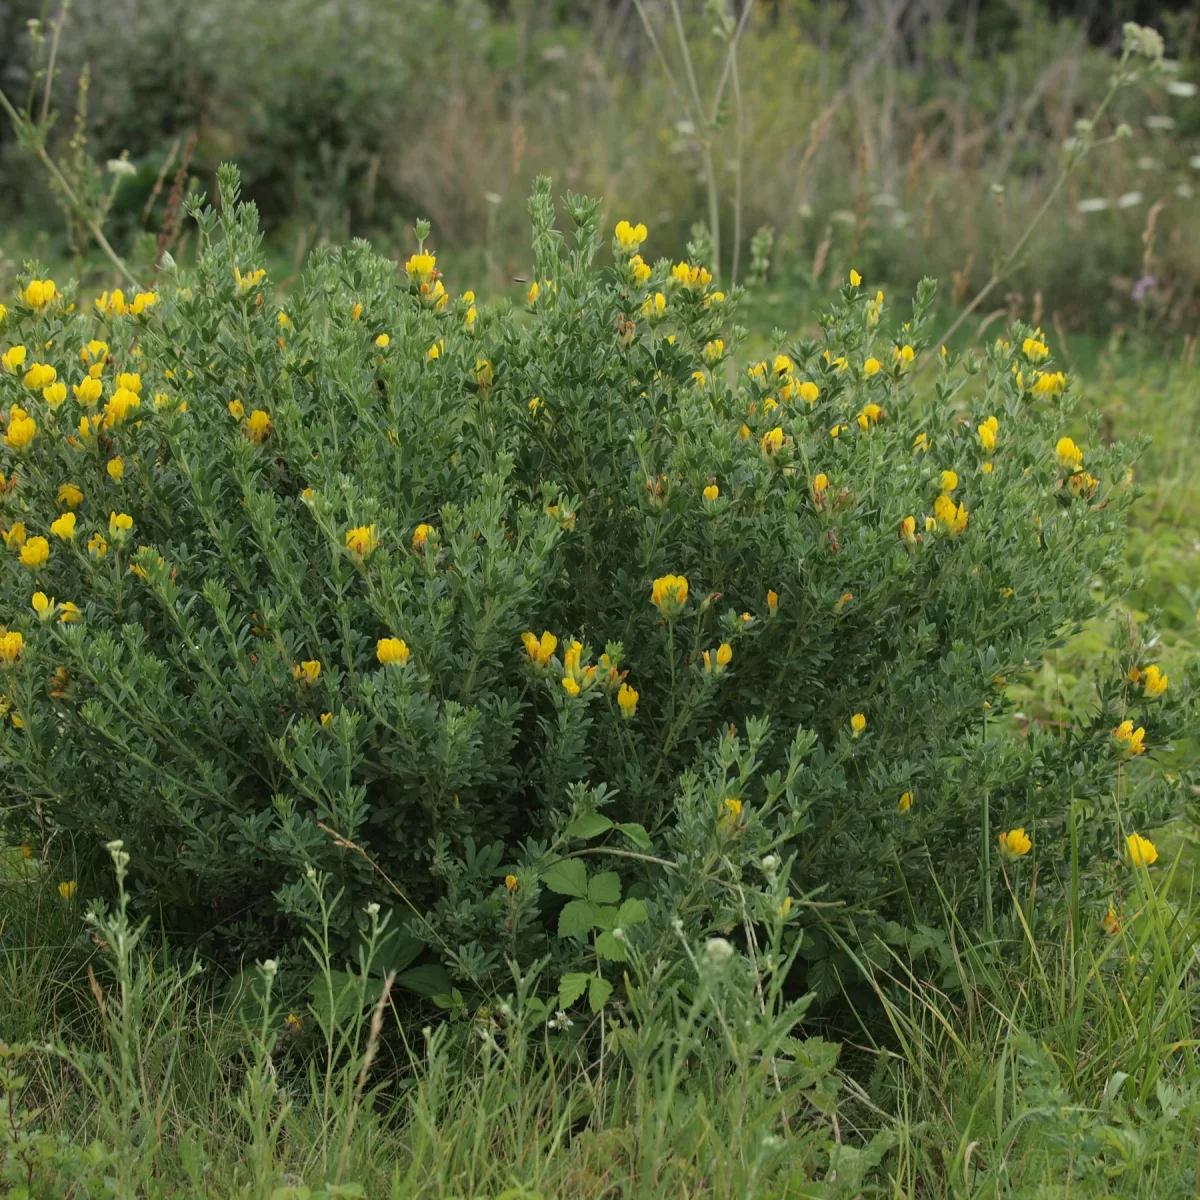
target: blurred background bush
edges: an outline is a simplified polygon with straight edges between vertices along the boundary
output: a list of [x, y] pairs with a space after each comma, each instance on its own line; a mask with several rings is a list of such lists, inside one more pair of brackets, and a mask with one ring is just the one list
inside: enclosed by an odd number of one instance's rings
[[[550, 171], [557, 185], [604, 196], [612, 212], [651, 222], [658, 244], [682, 251], [692, 224], [708, 216], [700, 140], [644, 29], [648, 21], [681, 88], [685, 81], [669, 0], [275, 0], [75, 0], [56, 50], [57, 136], [65, 145], [76, 128], [70, 108], [84, 81], [88, 144], [104, 158], [127, 152], [139, 173], [121, 188], [112, 224], [118, 249], [127, 249], [141, 225], [155, 227], [164, 205], [146, 207], [162, 171], [168, 188], [190, 134], [196, 137], [189, 173], [209, 193], [219, 161], [237, 160], [278, 254], [299, 263], [310, 245], [361, 234], [405, 254], [413, 217], [429, 216], [442, 255], [472, 257], [494, 293], [527, 269], [525, 201], [533, 175]], [[1125, 121], [1130, 135], [1098, 149], [1057, 197], [995, 301], [1007, 314], [1089, 330], [1127, 321], [1183, 328], [1200, 313], [1200, 102], [1196, 95], [1200, 10], [1188, 3], [1015, 0], [744, 0], [732, 10], [746, 14], [740, 53], [743, 212], [732, 237], [738, 122], [726, 87], [712, 157], [721, 192], [723, 267], [750, 265], [750, 237], [765, 224], [775, 231], [771, 278], [794, 311], [796, 297], [823, 294], [853, 260], [869, 277], [906, 291], [925, 273], [940, 277], [954, 302], [971, 296], [1050, 192], [1076, 124], [1105, 85], [1124, 20], [1154, 20], [1167, 40], [1168, 69], [1122, 101], [1105, 133]], [[59, 7], [40, 0], [1, 0], [0, 82], [15, 101], [42, 82], [31, 77], [32, 41], [41, 35], [45, 63]], [[6, 122], [0, 130], [0, 205], [9, 257], [45, 219], [51, 196], [19, 155]], [[719, 76], [722, 52], [711, 5], [681, 4], [700, 80]]]

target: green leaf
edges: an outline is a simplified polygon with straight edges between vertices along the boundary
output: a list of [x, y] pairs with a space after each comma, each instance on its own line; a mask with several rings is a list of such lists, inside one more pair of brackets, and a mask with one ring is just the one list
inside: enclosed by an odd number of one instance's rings
[[652, 841], [645, 828], [640, 823], [623, 823], [618, 826], [620, 831], [626, 835], [639, 849], [648, 850], [652, 848]]
[[620, 907], [617, 919], [618, 925], [624, 927], [636, 925], [646, 920], [649, 915], [645, 904], [642, 900], [635, 898], [629, 898]]
[[426, 997], [432, 997], [449, 991], [451, 986], [450, 978], [445, 970], [439, 963], [429, 963], [398, 972], [395, 983], [400, 987]]
[[628, 960], [628, 955], [624, 943], [616, 938], [612, 932], [604, 931], [595, 938], [595, 950], [600, 957], [611, 961], [624, 962]]
[[593, 1013], [598, 1013], [611, 996], [613, 989], [612, 984], [598, 975], [592, 977], [589, 986], [589, 1005]]
[[582, 898], [588, 896], [587, 874], [585, 865], [579, 859], [566, 859], [554, 864], [543, 873], [542, 880], [548, 889], [558, 894]]
[[587, 991], [589, 983], [592, 977], [587, 973], [566, 973], [560, 981], [559, 990], [559, 1005], [561, 1009], [567, 1009], [572, 1005]]
[[568, 902], [561, 911], [558, 926], [558, 936], [565, 937], [588, 933], [596, 923], [596, 908], [588, 900], [576, 899]]
[[581, 816], [569, 824], [566, 829], [566, 834], [571, 837], [585, 839], [590, 839], [606, 832], [613, 827], [613, 821], [599, 813], [589, 813]]
[[597, 904], [614, 904], [619, 903], [621, 895], [621, 884], [619, 875], [615, 872], [602, 872], [592, 878], [587, 889], [588, 899]]

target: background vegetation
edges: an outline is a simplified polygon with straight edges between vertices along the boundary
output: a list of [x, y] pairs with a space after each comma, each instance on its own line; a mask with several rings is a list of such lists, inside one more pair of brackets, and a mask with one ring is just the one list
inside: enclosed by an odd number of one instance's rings
[[[1191, 712], [1200, 630], [1200, 389], [1194, 364], [1200, 289], [1196, 12], [1018, 4], [682, 4], [683, 40], [670, 3], [77, 3], [59, 35], [41, 4], [0, 3], [0, 88], [39, 118], [49, 58], [57, 70], [48, 147], [80, 203], [69, 205], [7, 123], [0, 122], [0, 296], [29, 343], [71, 375], [91, 296], [123, 282], [85, 218], [165, 303], [144, 320], [106, 318], [116, 368], [144, 371], [142, 421], [48, 464], [43, 480], [14, 458], [32, 534], [64, 471], [87, 471], [85, 508], [127, 496], [140, 542], [107, 559], [145, 574], [108, 580], [55, 544], [52, 584], [110, 638], [98, 650], [67, 626], [59, 639], [91, 706], [55, 694], [50, 658], [7, 694], [0, 913], [0, 1178], [14, 1195], [507, 1196], [1198, 1195], [1200, 1154], [1195, 856], [1199, 749]], [[191, 847], [169, 841], [188, 806], [147, 787], [102, 708], [143, 694], [173, 642], [154, 617], [180, 598], [209, 614], [224, 571], [234, 622], [169, 671], [176, 714], [205, 746], [204, 785], [236, 797], [237, 819], [195, 820]], [[573, 545], [597, 573], [687, 571], [697, 649], [732, 642], [730, 672], [709, 682], [662, 786], [650, 778], [672, 655], [645, 588], [580, 586]], [[560, 685], [565, 639], [546, 681], [520, 649], [518, 624], [481, 639], [475, 588], [517, 592], [549, 629], [590, 634], [594, 661], [618, 624], [640, 707], [634, 723], [598, 688], [574, 711]], [[514, 702], [513, 752], [473, 764], [431, 706], [419, 756], [395, 762], [374, 732], [361, 754], [319, 714], [358, 708], [380, 729], [412, 717], [411, 675], [435, 702], [474, 652], [493, 747]], [[623, 216], [649, 224], [655, 289], [682, 303], [665, 273], [680, 257], [710, 262], [732, 310], [649, 321], [619, 281], [587, 272], [578, 227], [601, 221], [600, 267], [624, 257], [608, 235]], [[997, 666], [1002, 608], [973, 581], [1000, 565], [987, 548], [1052, 493], [1055, 435], [1082, 443], [1101, 490], [1079, 509], [1061, 491], [1041, 549], [1015, 541], [1026, 651]], [[942, 464], [910, 453], [913, 431], [940, 414], [971, 511], [970, 539], [923, 541], [917, 575], [884, 518], [932, 508]], [[782, 472], [763, 448], [767, 394], [744, 369], [782, 350], [823, 385], [810, 428], [794, 399]], [[761, 575], [792, 568], [810, 571], [803, 651], [774, 701], [762, 663], [775, 656]], [[1143, 705], [1152, 753], [1129, 763], [1109, 743], [1127, 667], [1151, 660], [1170, 675], [1169, 709]], [[379, 523], [391, 589], [427, 599], [407, 629], [347, 562], [342, 534], [356, 512]], [[1166, 69], [1141, 72], [1088, 129], [1120, 54], [1124, 18], [1161, 21]], [[1038, 325], [1070, 382], [1067, 405], [1010, 395], [1022, 338]], [[305, 567], [321, 696], [291, 676], [296, 623], [276, 601], [290, 558]], [[414, 771], [431, 798], [395, 837], [366, 821], [352, 847], [335, 839]], [[404, 270], [426, 215], [452, 297], [440, 317], [415, 298]], [[36, 258], [85, 311], [39, 326], [12, 300]], [[989, 791], [997, 830], [1042, 815], [1029, 859], [980, 861], [979, 796]], [[528, 190], [540, 170], [605, 200], [601, 211], [560, 205], [561, 248]], [[27, 569], [5, 551], [0, 624], [36, 636]], [[230, 671], [253, 644], [270, 686], [214, 704], [202, 676]], [[186, 787], [189, 768], [146, 704], [129, 728]], [[869, 711], [867, 750], [841, 729], [878, 665], [898, 691]], [[303, 797], [285, 838], [271, 790], [239, 775], [239, 755]], [[950, 342], [964, 381], [919, 358], [994, 279]], [[408, 676], [375, 661], [375, 634], [403, 634], [417, 657]], [[1148, 868], [1116, 853], [1133, 813], [1159, 849]], [[1002, 418], [993, 493], [974, 426], [992, 411]], [[934, 659], [920, 636], [919, 578], [938, 594]], [[975, 737], [954, 715], [986, 694], [995, 714]], [[912, 821], [899, 814], [900, 769], [922, 773]], [[240, 433], [258, 403], [274, 420], [265, 448]], [[637, 345], [618, 354], [610, 334], [631, 302]], [[833, 462], [837, 505], [817, 503], [812, 477]], [[268, 648], [257, 601], [273, 604], [285, 649]], [[853, 382], [820, 358], [823, 345], [851, 348]], [[516, 452], [508, 491], [487, 480], [501, 450]], [[1065, 597], [1057, 623], [1037, 611], [1039, 583]], [[791, 738], [798, 722], [820, 734], [815, 764]], [[234, 212], [230, 157], [257, 212]], [[873, 396], [887, 415], [857, 438], [857, 415]], [[722, 601], [701, 609], [708, 571], [724, 570]], [[910, 313], [905, 298], [929, 274], [943, 285]], [[919, 352], [911, 375], [890, 362], [892, 339]], [[470, 525], [493, 530], [494, 558], [476, 557]], [[150, 402], [158, 386], [187, 401], [190, 417]], [[271, 281], [234, 284], [231, 269], [262, 265]], [[887, 300], [878, 334], [864, 311], [879, 286]], [[411, 545], [416, 520], [434, 522], [432, 551]], [[409, 446], [399, 491], [389, 482], [395, 446]], [[380, 628], [347, 643], [339, 619]], [[694, 367], [708, 370], [713, 403], [696, 395]], [[853, 430], [831, 455], [825, 423]], [[887, 370], [857, 373], [874, 344]], [[219, 203], [184, 213], [195, 188]], [[5, 407], [28, 392], [5, 376]]]

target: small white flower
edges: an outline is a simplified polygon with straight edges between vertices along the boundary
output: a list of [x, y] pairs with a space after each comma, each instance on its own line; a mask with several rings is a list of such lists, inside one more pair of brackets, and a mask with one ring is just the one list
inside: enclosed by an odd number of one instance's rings
[[1110, 205], [1109, 200], [1105, 197], [1094, 197], [1080, 200], [1076, 206], [1076, 211], [1081, 214], [1087, 214], [1105, 211]]
[[378, 916], [380, 909], [379, 903], [371, 902], [366, 906], [365, 911], [369, 918], [373, 919]]
[[1174, 128], [1176, 124], [1175, 120], [1168, 115], [1158, 114], [1147, 115], [1144, 121], [1146, 127], [1153, 130], [1169, 130]]
[[781, 861], [778, 855], [771, 854], [764, 857], [761, 861], [762, 870], [769, 876], [773, 875], [778, 872], [781, 865]]
[[1117, 201], [1117, 206], [1123, 209], [1135, 207], [1139, 205], [1143, 202], [1143, 194], [1137, 191], [1121, 194]]
[[269, 979], [273, 979], [277, 972], [278, 968], [277, 960], [271, 959], [267, 959], [260, 964], [260, 969], [263, 975]]
[[106, 164], [106, 168], [109, 173], [120, 178], [126, 178], [136, 176], [137, 172], [137, 168], [124, 157], [108, 160]]
[[1196, 85], [1188, 81], [1172, 80], [1167, 83], [1166, 88], [1167, 92], [1174, 96], [1185, 98], [1190, 98], [1196, 95], [1197, 89]]
[[735, 952], [733, 946], [727, 939], [720, 937], [714, 937], [707, 940], [705, 947], [705, 955], [708, 962], [715, 967], [722, 966], [732, 958]]

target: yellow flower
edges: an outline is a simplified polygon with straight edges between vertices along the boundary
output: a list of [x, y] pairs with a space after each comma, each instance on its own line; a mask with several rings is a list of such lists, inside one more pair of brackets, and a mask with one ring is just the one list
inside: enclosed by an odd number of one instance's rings
[[861, 423], [863, 418], [872, 423], [877, 423], [883, 415], [883, 409], [878, 404], [872, 403], [868, 403], [863, 409], [860, 418], [860, 424], [863, 428], [867, 427]]
[[81, 612], [78, 607], [72, 602], [68, 601], [61, 603], [59, 607], [60, 611], [59, 619], [61, 623], [73, 623], [79, 621], [82, 616]]
[[870, 357], [863, 363], [863, 371], [865, 376], [869, 378], [872, 377], [882, 369], [882, 363], [874, 357]]
[[777, 376], [782, 376], [790, 374], [794, 367], [792, 360], [787, 356], [783, 354], [778, 354], [775, 358], [773, 364], [773, 374]]
[[916, 545], [916, 522], [914, 517], [910, 515], [905, 517], [900, 523], [899, 532], [900, 539], [906, 543], [909, 547]]
[[1142, 755], [1145, 751], [1144, 739], [1145, 733], [1144, 727], [1138, 727], [1135, 731], [1132, 721], [1127, 719], [1121, 722], [1119, 726], [1113, 729], [1112, 736], [1119, 748], [1132, 755]]
[[579, 696], [581, 690], [580, 685], [574, 676], [567, 675], [562, 678], [561, 682], [563, 687], [571, 697]]
[[1067, 482], [1072, 494], [1076, 497], [1090, 497], [1095, 491], [1098, 485], [1096, 477], [1085, 471], [1080, 471], [1070, 476]]
[[846, 431], [847, 427], [843, 425], [838, 424], [831, 427], [830, 434], [833, 439], [839, 438], [841, 434]]
[[637, 250], [648, 235], [647, 227], [643, 224], [631, 225], [627, 220], [622, 220], [616, 224], [615, 237], [620, 249], [627, 253]]
[[123, 544], [133, 525], [132, 517], [128, 514], [110, 511], [109, 530], [109, 536], [115, 543]]
[[730, 643], [721, 643], [718, 648], [716, 655], [716, 659], [718, 666], [723, 668], [731, 662], [733, 655], [732, 649]]
[[24, 637], [18, 630], [0, 634], [0, 666], [9, 667], [14, 666], [23, 653], [24, 647]]
[[506, 889], [510, 894], [515, 892], [518, 888], [519, 884], [517, 877], [511, 874], [505, 876], [504, 884]]
[[762, 437], [760, 442], [763, 453], [769, 457], [778, 452], [783, 445], [784, 435], [781, 427], [775, 427]]
[[1035, 396], [1059, 396], [1065, 390], [1066, 378], [1062, 372], [1048, 373], [1039, 372], [1036, 380], [1031, 390]]
[[411, 256], [404, 266], [409, 279], [420, 284], [428, 284], [436, 273], [436, 256], [430, 253], [420, 252]]
[[54, 383], [57, 377], [56, 369], [49, 364], [33, 363], [25, 375], [23, 381], [26, 388], [35, 391], [40, 390]]
[[898, 803], [898, 810], [901, 814], [905, 814], [910, 811], [913, 801], [913, 793], [910, 791], [905, 791], [901, 796]]
[[1034, 337], [1026, 337], [1023, 342], [1022, 349], [1025, 356], [1030, 362], [1039, 362], [1045, 359], [1049, 354], [1048, 345]]
[[108, 545], [106, 539], [99, 533], [94, 533], [89, 539], [87, 545], [88, 552], [91, 557], [98, 560], [104, 557], [108, 550]]
[[27, 844], [22, 844], [20, 849], [23, 860], [27, 860], [31, 858], [33, 854], [32, 847]]
[[234, 420], [239, 421], [244, 417], [245, 411], [243, 403], [238, 399], [234, 399], [228, 403], [227, 408], [231, 416]]
[[751, 433], [749, 426], [743, 423], [739, 430], [739, 434], [742, 440], [746, 440], [750, 437]]
[[57, 518], [50, 526], [50, 532], [64, 541], [72, 540], [76, 531], [76, 517], [74, 512], [68, 511]]
[[277, 316], [277, 322], [280, 327], [286, 330], [291, 330], [293, 327], [293, 323], [287, 313], [281, 310]]
[[549, 662], [558, 644], [558, 639], [548, 631], [544, 631], [540, 639], [531, 632], [522, 633], [522, 641], [533, 665], [539, 668], [544, 668]]
[[[265, 269], [259, 268], [248, 272], [244, 276], [236, 266], [234, 272], [235, 281], [240, 291], [245, 293], [261, 282], [266, 275]], [[121, 293], [114, 293], [115, 297]]]
[[742, 801], [734, 796], [723, 800], [721, 808], [721, 824], [729, 827], [736, 826], [742, 814], [743, 808]]
[[641, 308], [642, 315], [652, 320], [656, 320], [664, 314], [667, 304], [665, 295], [661, 292], [657, 292], [651, 297], [647, 297]]
[[109, 352], [109, 347], [107, 343], [93, 339], [88, 342], [86, 346], [82, 347], [80, 353], [81, 360], [85, 365], [91, 362], [97, 362], [102, 365], [107, 359]]
[[361, 317], [363, 310], [363, 306], [361, 302], [355, 302], [351, 309], [350, 315], [352, 322], [357, 322]]
[[381, 665], [397, 664], [402, 665], [406, 664], [410, 656], [409, 648], [403, 640], [392, 637], [388, 637], [377, 640], [376, 654], [377, 659]]
[[72, 390], [78, 402], [82, 405], [92, 405], [100, 399], [103, 393], [103, 385], [100, 379], [88, 375], [80, 383], [73, 385]]
[[705, 344], [704, 355], [705, 359], [710, 365], [714, 364], [720, 360], [724, 353], [725, 346], [723, 340], [718, 338]]
[[31, 280], [25, 289], [20, 294], [21, 299], [30, 307], [37, 310], [43, 309], [53, 301], [57, 293], [54, 281], [50, 280]]
[[131, 410], [140, 407], [141, 400], [136, 393], [125, 387], [119, 386], [107, 402], [105, 407], [104, 426], [110, 428], [121, 425]]
[[425, 356], [427, 362], [436, 360], [440, 357], [441, 351], [441, 342], [434, 342], [429, 348]]
[[930, 446], [928, 436], [924, 431], [916, 435], [913, 442], [913, 451], [917, 452], [928, 453]]
[[1146, 667], [1143, 676], [1146, 697], [1157, 697], [1163, 694], [1168, 688], [1168, 676], [1162, 672], [1157, 665], [1152, 664]]
[[109, 476], [115, 481], [120, 481], [123, 477], [125, 467], [123, 457], [117, 456], [109, 460], [106, 465], [106, 470]]
[[317, 660], [306, 660], [293, 666], [292, 674], [294, 678], [303, 682], [305, 686], [311, 687], [319, 679], [322, 669], [322, 664]]
[[66, 385], [60, 381], [43, 388], [43, 398], [48, 405], [54, 410], [65, 401], [67, 393]]
[[140, 395], [142, 384], [140, 374], [134, 373], [119, 373], [116, 377], [116, 385], [118, 389], [122, 388], [128, 390], [136, 395]]
[[959, 480], [957, 474], [952, 470], [942, 470], [940, 478], [940, 486], [943, 493], [947, 495], [952, 492], [957, 488]]
[[422, 523], [415, 528], [412, 540], [412, 547], [414, 551], [421, 550], [425, 548], [430, 534], [435, 532], [434, 527], [428, 524]]
[[981, 447], [986, 451], [992, 451], [996, 445], [998, 430], [998, 420], [994, 415], [987, 418], [985, 422], [977, 426], [977, 434]]
[[141, 316], [145, 310], [157, 302], [158, 296], [153, 292], [141, 292], [136, 294], [130, 308], [130, 310], [133, 316]]
[[1157, 849], [1151, 841], [1136, 833], [1132, 833], [1126, 837], [1127, 852], [1129, 860], [1134, 866], [1151, 866], [1157, 861], [1158, 855]]
[[629, 261], [629, 265], [635, 282], [639, 284], [646, 282], [649, 278], [652, 272], [651, 267], [643, 261], [640, 255], [634, 254]]
[[894, 360], [900, 365], [901, 369], [907, 368], [914, 361], [915, 353], [911, 345], [905, 344], [906, 345], [894, 347]]
[[267, 412], [260, 409], [255, 409], [248, 416], [245, 429], [246, 435], [251, 441], [261, 444], [270, 434], [272, 430], [272, 423]]
[[774, 616], [778, 610], [779, 598], [778, 593], [773, 590], [769, 589], [767, 593], [767, 601], [768, 611], [770, 615]]
[[858, 737], [865, 729], [867, 722], [865, 715], [861, 713], [855, 713], [851, 719], [851, 726], [854, 737]]
[[4, 439], [5, 444], [15, 450], [22, 450], [28, 447], [37, 433], [37, 425], [33, 418], [23, 415], [11, 418]]
[[993, 473], [994, 468], [992, 462], [988, 461], [982, 464], [981, 469], [982, 473], [987, 474]]
[[704, 488], [703, 494], [706, 501], [715, 501], [719, 495], [719, 490], [718, 486], [714, 484], [710, 484]]
[[685, 577], [669, 574], [653, 580], [651, 600], [653, 604], [667, 615], [673, 615], [681, 610], [686, 603], [688, 595], [688, 582]]
[[0, 355], [0, 364], [6, 372], [16, 375], [25, 361], [27, 352], [25, 345], [14, 345], [7, 351]]
[[290, 1034], [295, 1034], [299, 1033], [303, 1026], [303, 1020], [293, 1011], [289, 1011], [284, 1021], [285, 1027]]
[[938, 523], [953, 536], [960, 534], [967, 526], [969, 514], [964, 505], [956, 504], [948, 495], [944, 494], [937, 498], [934, 505], [934, 513]]
[[862, 281], [862, 277], [858, 271], [852, 268], [849, 275], [850, 285], [856, 288], [860, 286]]
[[70, 510], [76, 507], [83, 501], [83, 493], [74, 483], [63, 483], [57, 490], [57, 502]]
[[25, 544], [26, 536], [26, 527], [23, 521], [17, 521], [7, 530], [0, 534], [3, 538], [6, 546], [11, 549], [18, 549]]
[[390, 335], [385, 332], [378, 335], [375, 339], [375, 343], [376, 347], [383, 349], [388, 347], [390, 343]]
[[486, 388], [492, 384], [494, 377], [494, 370], [490, 362], [485, 359], [478, 359], [475, 364], [475, 378], [477, 383], [480, 388]]
[[826, 492], [829, 486], [829, 481], [828, 477], [824, 472], [820, 472], [814, 478], [812, 484], [813, 495], [819, 498]]
[[41, 566], [49, 559], [49, 543], [44, 537], [35, 536], [28, 539], [20, 548], [19, 557], [22, 564], [31, 569], [35, 569]]
[[467, 331], [472, 332], [477, 319], [477, 308], [472, 304], [468, 308], [464, 318], [464, 324]]
[[694, 288], [705, 288], [711, 280], [711, 275], [708, 270], [701, 266], [680, 262], [671, 271], [673, 280], [683, 286]]
[[617, 701], [622, 718], [629, 719], [634, 716], [640, 695], [638, 691], [631, 687], [628, 683], [622, 682], [617, 697]]
[[378, 544], [376, 525], [371, 524], [353, 528], [347, 531], [345, 538], [346, 547], [354, 554], [361, 558], [367, 557], [377, 548]]
[[76, 881], [71, 880], [67, 881], [61, 881], [57, 886], [58, 893], [63, 900], [69, 900], [73, 898], [76, 892], [77, 886]]
[[41, 622], [48, 620], [54, 615], [57, 608], [55, 600], [51, 597], [47, 597], [43, 591], [37, 591], [32, 595], [31, 606]]
[[1064, 436], [1056, 443], [1056, 454], [1059, 465], [1065, 470], [1073, 472], [1078, 471], [1082, 464], [1083, 458], [1083, 450], [1077, 446], [1071, 438]]
[[1014, 860], [1028, 854], [1031, 848], [1031, 840], [1022, 826], [999, 834], [999, 844], [1002, 854], [1007, 858]]
[[1106, 913], [1102, 920], [1102, 927], [1108, 935], [1114, 936], [1120, 932], [1121, 928], [1121, 922], [1111, 901]]

